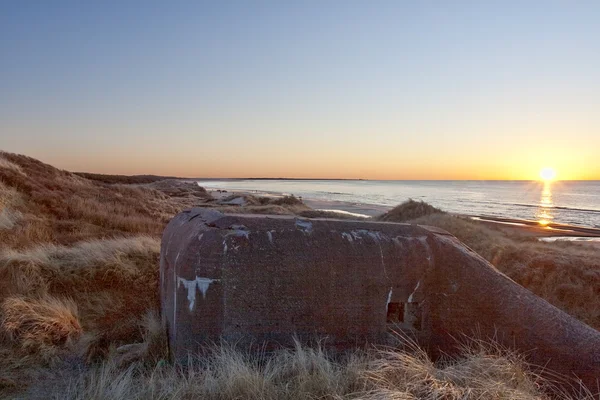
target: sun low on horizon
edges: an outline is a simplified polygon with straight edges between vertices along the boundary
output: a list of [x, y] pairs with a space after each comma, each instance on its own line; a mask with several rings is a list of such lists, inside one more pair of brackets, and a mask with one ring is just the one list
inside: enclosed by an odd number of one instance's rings
[[546, 182], [550, 182], [556, 180], [557, 174], [556, 170], [554, 168], [550, 167], [545, 167], [540, 170], [539, 175], [541, 180]]

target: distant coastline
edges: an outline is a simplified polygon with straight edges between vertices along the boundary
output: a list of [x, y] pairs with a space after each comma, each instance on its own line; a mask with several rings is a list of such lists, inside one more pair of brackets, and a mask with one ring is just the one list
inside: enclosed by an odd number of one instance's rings
[[[145, 183], [168, 179], [210, 181], [247, 181], [251, 180], [256, 181], [357, 181], [380, 182], [539, 182], [539, 180], [529, 179], [380, 179], [358, 178], [308, 178], [272, 177], [231, 177], [227, 178], [219, 177], [187, 177], [147, 174], [130, 175], [122, 174], [105, 174], [89, 172], [72, 172], [76, 175], [95, 180], [120, 182], [121, 181], [134, 181], [138, 180]], [[575, 180], [558, 180], [554, 183], [567, 182], [600, 182], [600, 179], [589, 179]]]

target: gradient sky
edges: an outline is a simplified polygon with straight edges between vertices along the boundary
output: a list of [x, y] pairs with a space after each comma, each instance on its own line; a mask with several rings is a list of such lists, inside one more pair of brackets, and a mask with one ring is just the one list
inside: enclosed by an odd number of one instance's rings
[[213, 2], [120, 2], [3, 1], [0, 6], [0, 149], [29, 155], [67, 170], [128, 174], [154, 174], [199, 177], [314, 177], [390, 179], [536, 179], [542, 166], [556, 167], [559, 179], [600, 179], [600, 1], [436, 2], [265, 1]]

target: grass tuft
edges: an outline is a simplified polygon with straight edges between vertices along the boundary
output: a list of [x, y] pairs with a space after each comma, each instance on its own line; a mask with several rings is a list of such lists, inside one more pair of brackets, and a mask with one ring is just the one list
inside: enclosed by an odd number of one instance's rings
[[442, 214], [444, 212], [422, 201], [416, 201], [409, 199], [391, 210], [377, 217], [376, 220], [390, 222], [404, 222], [429, 215], [434, 214]]
[[[247, 353], [227, 344], [217, 345], [206, 350], [202, 357], [190, 357], [186, 363], [175, 368], [161, 362], [152, 365], [135, 362], [124, 369], [111, 361], [95, 366], [71, 381], [65, 399], [75, 400], [92, 398], [113, 399], [167, 399], [194, 398], [227, 400], [233, 399], [432, 399], [462, 400], [467, 399], [503, 399], [542, 400], [556, 398], [571, 399], [568, 394], [552, 389], [537, 375], [528, 371], [521, 358], [494, 345], [473, 342], [461, 357], [434, 362], [414, 343], [406, 342], [401, 348], [369, 349], [333, 354], [318, 346], [308, 347], [298, 344], [293, 348], [276, 350], [272, 353]], [[583, 391], [579, 399], [593, 399], [591, 393]]]
[[78, 318], [77, 305], [71, 299], [61, 299], [49, 296], [31, 299], [22, 297], [10, 297], [4, 300], [0, 306], [2, 317], [1, 325], [2, 329], [11, 341], [16, 344], [23, 353], [39, 355], [43, 360], [48, 360], [55, 356], [58, 349], [68, 346], [82, 334], [82, 328]]

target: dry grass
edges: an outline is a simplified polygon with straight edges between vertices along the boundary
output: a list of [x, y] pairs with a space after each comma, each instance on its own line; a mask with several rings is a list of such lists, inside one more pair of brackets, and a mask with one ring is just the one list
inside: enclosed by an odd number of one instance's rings
[[[0, 181], [0, 230], [11, 230], [22, 218], [22, 214], [18, 211], [14, 210], [13, 207], [17, 207], [22, 200], [18, 192], [15, 190], [6, 186]], [[0, 169], [2, 164], [3, 159], [0, 157]]]
[[169, 179], [178, 179], [174, 177], [170, 177], [151, 175], [136, 175], [132, 176], [120, 175], [111, 175], [90, 173], [80, 172], [75, 172], [74, 174], [90, 180], [96, 181], [108, 184], [147, 184]]
[[185, 181], [173, 179], [164, 179], [146, 185], [144, 186], [161, 191], [171, 197], [189, 197], [203, 199], [211, 199], [212, 197], [204, 188], [199, 186], [196, 181]]
[[[206, 357], [191, 359], [186, 366], [174, 366], [166, 361], [166, 341], [158, 316], [158, 275], [159, 235], [167, 221], [180, 210], [193, 206], [206, 206], [234, 212], [319, 215], [295, 198], [268, 199], [250, 197], [247, 206], [218, 206], [199, 188], [159, 181], [146, 185], [109, 184], [61, 171], [31, 158], [0, 152], [0, 397], [95, 399], [159, 399], [192, 398], [237, 399], [241, 398], [270, 399], [322, 398], [475, 399], [487, 398], [546, 399], [549, 388], [517, 356], [494, 348], [468, 347], [461, 358], [434, 363], [415, 345], [377, 351], [371, 350], [332, 355], [318, 346], [283, 349], [271, 354], [242, 352], [228, 345], [214, 347]], [[528, 242], [449, 215], [433, 214], [421, 203], [416, 203], [417, 212], [428, 214], [417, 221], [449, 230], [523, 285], [594, 326], [600, 327], [598, 254], [577, 245], [540, 244]], [[412, 206], [400, 213], [404, 218], [416, 216]]]
[[377, 356], [371, 363], [370, 368], [366, 373], [369, 378], [376, 386], [372, 393], [377, 398], [438, 399], [532, 399], [544, 398], [555, 389], [547, 386], [547, 382], [531, 372], [523, 360], [517, 355], [487, 342], [470, 341], [465, 346], [461, 357], [441, 361], [437, 363], [432, 362], [424, 351], [415, 342], [407, 341], [404, 350], [391, 349], [380, 351]]
[[83, 242], [70, 247], [47, 245], [25, 250], [8, 250], [0, 253], [0, 311], [2, 346], [10, 353], [0, 359], [0, 379], [10, 380], [24, 386], [29, 379], [28, 373], [18, 372], [27, 367], [53, 364], [65, 354], [80, 354], [80, 358], [89, 362], [104, 359], [113, 347], [144, 340], [140, 325], [148, 312], [158, 310], [158, 271], [159, 241], [153, 238], [139, 237]]
[[277, 197], [269, 201], [269, 204], [278, 205], [286, 205], [297, 206], [302, 205], [304, 204], [301, 199], [298, 198], [293, 195], [285, 195], [287, 196]]
[[[150, 187], [115, 184], [110, 184], [89, 180], [66, 171], [62, 171], [34, 159], [24, 156], [0, 152], [0, 248], [23, 248], [45, 243], [70, 244], [84, 240], [145, 234], [158, 236], [170, 218], [178, 212], [206, 201], [206, 195], [173, 197], [167, 192], [168, 186], [162, 191]], [[203, 189], [199, 188], [193, 192], [201, 193]]]
[[16, 226], [18, 222], [22, 219], [22, 215], [19, 211], [14, 211], [6, 207], [0, 211], [0, 230], [10, 230]]
[[10, 170], [20, 174], [24, 174], [24, 173], [19, 165], [12, 162], [5, 158], [3, 154], [1, 152], [0, 155], [0, 168]]
[[391, 210], [375, 218], [380, 221], [395, 222], [405, 222], [420, 217], [433, 214], [443, 213], [442, 211], [422, 201], [415, 201], [409, 198], [409, 200], [397, 206]]
[[298, 198], [293, 195], [289, 195], [278, 197], [274, 197], [256, 196], [248, 194], [232, 194], [217, 201], [220, 204], [225, 204], [233, 200], [241, 200], [244, 206], [295, 206], [306, 207], [300, 198]]
[[[113, 360], [97, 365], [70, 381], [66, 392], [56, 393], [54, 398], [119, 400], [124, 399], [386, 399], [524, 399], [570, 398], [566, 393], [559, 391], [531, 371], [521, 358], [498, 347], [471, 342], [462, 357], [435, 363], [413, 342], [403, 340], [403, 347], [380, 349], [364, 349], [346, 353], [331, 354], [319, 346], [306, 347], [297, 343], [295, 348], [278, 350], [272, 353], [245, 352], [227, 344], [212, 347], [200, 358], [191, 357], [186, 364], [175, 368], [161, 361], [153, 365], [136, 362], [123, 369]], [[583, 392], [579, 399], [593, 399], [589, 392]]]
[[67, 346], [80, 336], [82, 329], [79, 321], [76, 303], [69, 299], [59, 299], [49, 296], [36, 299], [31, 299], [16, 296], [5, 299], [0, 306], [2, 316], [1, 327], [11, 341], [17, 345], [24, 353], [39, 355], [43, 360], [48, 360], [55, 356], [57, 349]]
[[353, 354], [345, 361], [336, 361], [319, 348], [307, 348], [298, 346], [294, 349], [281, 350], [269, 355], [243, 352], [228, 345], [214, 346], [201, 358], [190, 358], [187, 364], [177, 369], [163, 363], [150, 367], [133, 364], [125, 369], [120, 368], [114, 363], [108, 362], [90, 370], [72, 382], [66, 396], [67, 399], [196, 399], [278, 399], [343, 398], [362, 389], [361, 372], [365, 369], [366, 359]]
[[[200, 207], [208, 207], [226, 213], [264, 214], [281, 215], [301, 215], [306, 212], [315, 211], [308, 207], [298, 198], [294, 196], [270, 197], [263, 197], [246, 194], [232, 194], [217, 201], [213, 201], [200, 205]], [[239, 204], [227, 203], [233, 200], [238, 200]]]

